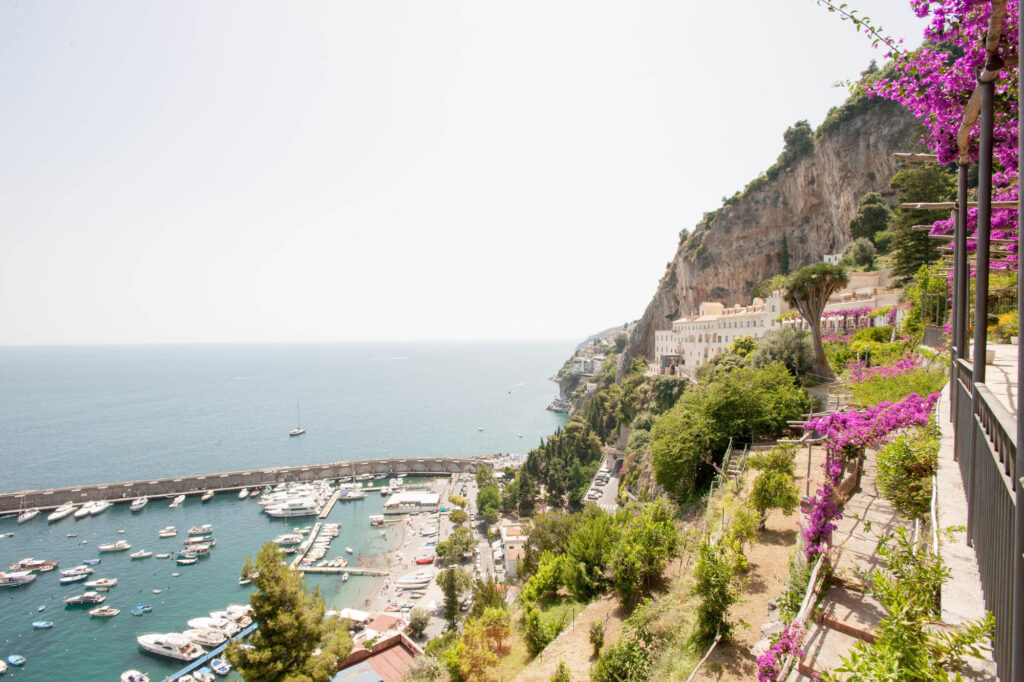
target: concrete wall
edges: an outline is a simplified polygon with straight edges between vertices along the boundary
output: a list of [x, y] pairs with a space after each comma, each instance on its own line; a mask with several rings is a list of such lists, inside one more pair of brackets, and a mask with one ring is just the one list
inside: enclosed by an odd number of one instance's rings
[[81, 503], [103, 499], [114, 501], [128, 501], [143, 495], [150, 497], [172, 497], [178, 494], [200, 494], [207, 490], [229, 490], [292, 481], [331, 479], [363, 474], [375, 474], [449, 475], [455, 473], [475, 473], [478, 464], [488, 458], [408, 458], [338, 462], [322, 465], [280, 467], [243, 471], [62, 488], [22, 491], [0, 494], [0, 513], [17, 511], [22, 508], [54, 508], [66, 502]]

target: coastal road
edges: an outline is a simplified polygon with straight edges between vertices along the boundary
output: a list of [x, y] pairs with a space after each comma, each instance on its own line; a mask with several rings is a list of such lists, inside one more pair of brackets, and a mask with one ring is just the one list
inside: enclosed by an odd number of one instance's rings
[[620, 473], [614, 465], [617, 458], [617, 453], [607, 451], [601, 463], [600, 468], [607, 467], [613, 470], [607, 484], [603, 486], [596, 485], [597, 474], [592, 480], [588, 492], [591, 490], [597, 490], [601, 492], [601, 496], [595, 500], [584, 500], [596, 505], [606, 512], [612, 513], [616, 511], [618, 507], [617, 501], [619, 484], [619, 477]]

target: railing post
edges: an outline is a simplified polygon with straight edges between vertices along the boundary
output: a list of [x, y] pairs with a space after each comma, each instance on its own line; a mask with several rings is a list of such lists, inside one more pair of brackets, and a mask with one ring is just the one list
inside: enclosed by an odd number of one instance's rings
[[[1018, 339], [1017, 364], [1017, 419], [1015, 471], [1012, 483], [1015, 491], [1013, 569], [1013, 601], [1011, 667], [1011, 681], [1024, 682], [1024, 487], [1019, 479], [1024, 469], [1024, 395], [1021, 391], [1022, 368], [1024, 368], [1024, 347]], [[1017, 253], [1021, 254], [1024, 247], [1021, 224], [1024, 213], [1024, 184], [1018, 171]], [[1019, 320], [1024, 310], [1024, 283], [1018, 275], [1017, 296], [1017, 315]], [[1024, 126], [1018, 113], [1018, 147], [1019, 159], [1024, 153]], [[1018, 54], [1024, 54], [1024, 34], [1018, 31]], [[1024, 94], [1024, 82], [1018, 78], [1018, 97]], [[1024, 10], [1018, 5], [1018, 22], [1024, 14]]]

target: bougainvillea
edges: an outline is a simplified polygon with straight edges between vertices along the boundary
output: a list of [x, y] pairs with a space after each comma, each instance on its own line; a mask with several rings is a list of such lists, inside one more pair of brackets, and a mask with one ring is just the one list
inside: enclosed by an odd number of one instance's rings
[[919, 355], [910, 354], [892, 364], [872, 367], [868, 366], [867, 362], [850, 361], [846, 367], [847, 380], [854, 383], [860, 383], [877, 378], [887, 378], [910, 373], [918, 369], [921, 359]]
[[757, 659], [758, 671], [758, 682], [775, 682], [778, 678], [783, 660], [788, 655], [803, 656], [802, 644], [805, 633], [800, 623], [794, 622], [787, 626], [776, 643]]

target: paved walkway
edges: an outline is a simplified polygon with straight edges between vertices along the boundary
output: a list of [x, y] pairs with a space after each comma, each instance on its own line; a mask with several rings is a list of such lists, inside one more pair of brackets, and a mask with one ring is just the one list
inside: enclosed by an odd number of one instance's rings
[[1017, 414], [1017, 384], [1018, 378], [1017, 345], [996, 344], [987, 346], [991, 350], [995, 350], [995, 362], [986, 366], [986, 383], [989, 388], [1011, 413], [1015, 418]]

